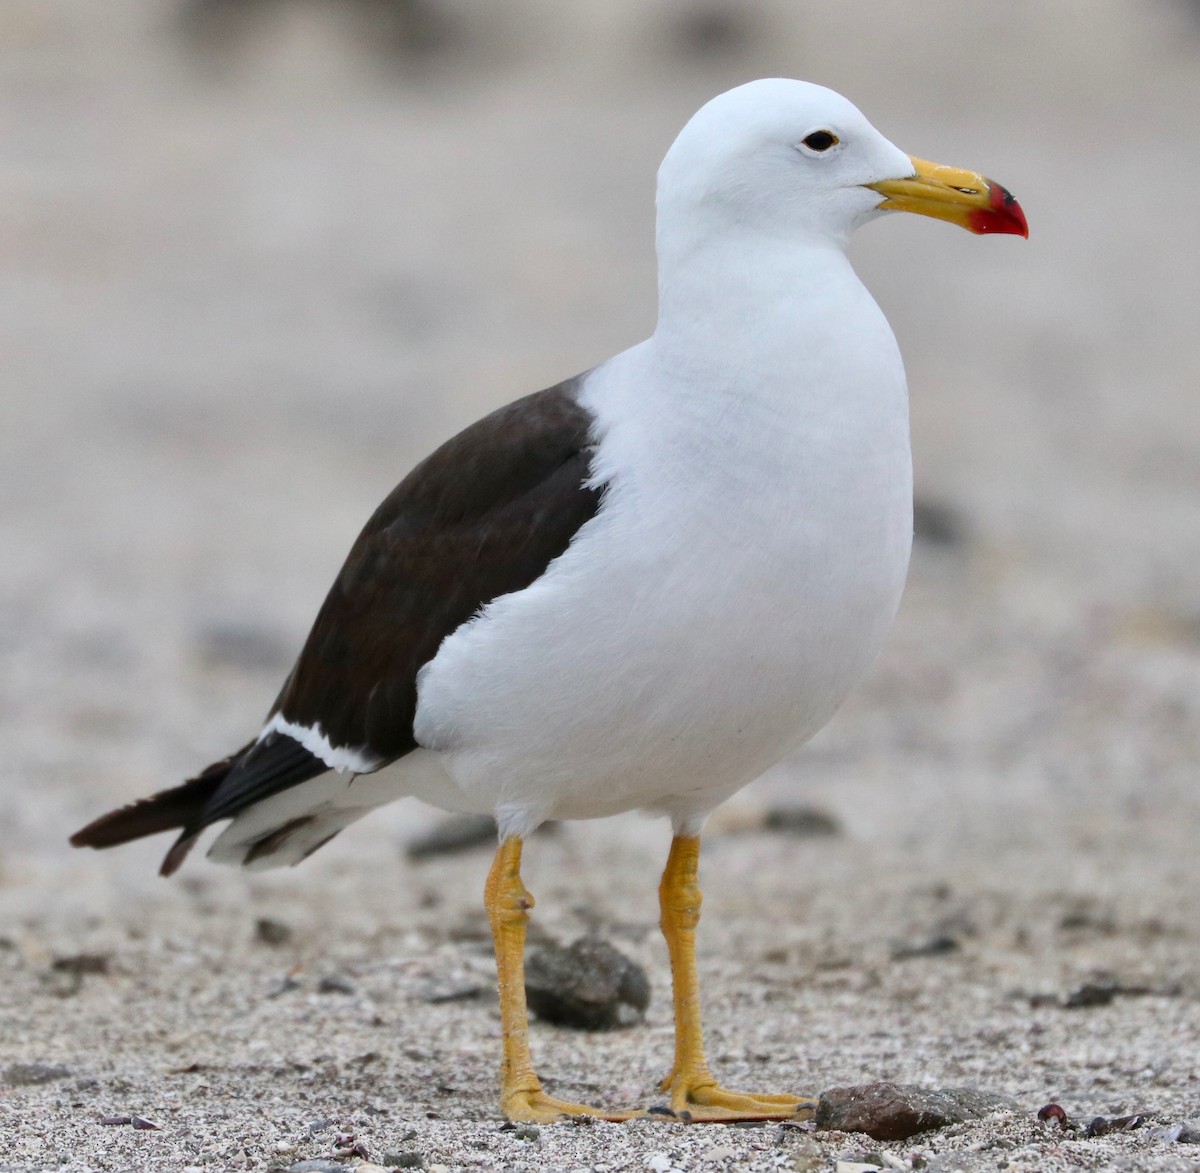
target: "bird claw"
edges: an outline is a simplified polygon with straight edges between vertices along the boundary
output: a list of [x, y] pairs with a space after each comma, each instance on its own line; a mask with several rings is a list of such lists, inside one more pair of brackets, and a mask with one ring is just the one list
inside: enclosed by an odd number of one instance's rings
[[640, 1114], [636, 1112], [608, 1110], [562, 1100], [548, 1095], [539, 1090], [516, 1090], [502, 1097], [502, 1110], [507, 1119], [515, 1122], [540, 1124], [559, 1123], [571, 1118], [588, 1117], [611, 1122], [622, 1122]]
[[671, 1090], [671, 1112], [684, 1122], [713, 1123], [738, 1121], [811, 1119], [815, 1112], [817, 1100], [788, 1094], [742, 1093], [727, 1090], [714, 1083], [691, 1085], [673, 1081], [662, 1090]]

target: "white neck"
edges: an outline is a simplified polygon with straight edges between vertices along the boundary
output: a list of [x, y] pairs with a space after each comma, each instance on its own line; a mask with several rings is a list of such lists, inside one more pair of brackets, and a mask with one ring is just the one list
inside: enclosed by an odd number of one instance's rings
[[[882, 352], [899, 367], [899, 357], [888, 325], [838, 244], [830, 241], [766, 239], [757, 234], [721, 233], [699, 240], [694, 232], [679, 240], [659, 228], [659, 314], [653, 344], [661, 360], [696, 371], [780, 377], [815, 394], [828, 384], [818, 376], [826, 365], [838, 384], [873, 388], [872, 372], [857, 369], [865, 338], [883, 339]], [[831, 395], [841, 388], [828, 386]]]

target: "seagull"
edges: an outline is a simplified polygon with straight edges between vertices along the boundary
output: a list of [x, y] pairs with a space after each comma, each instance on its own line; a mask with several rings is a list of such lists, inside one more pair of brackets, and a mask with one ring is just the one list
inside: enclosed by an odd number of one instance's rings
[[761, 79], [720, 94], [694, 114], [665, 155], [657, 180], [658, 319], [652, 337], [584, 373], [498, 409], [446, 442], [410, 472], [376, 510], [355, 542], [262, 729], [249, 744], [182, 784], [103, 816], [72, 836], [73, 845], [103, 848], [167, 830], [179, 832], [160, 869], [171, 875], [207, 826], [228, 820], [209, 857], [258, 869], [298, 863], [374, 807], [410, 795], [449, 811], [493, 814], [500, 842], [484, 889], [498, 969], [502, 1038], [500, 1109], [510, 1120], [548, 1122], [581, 1115], [620, 1119], [633, 1115], [555, 1099], [543, 1089], [529, 1052], [523, 949], [533, 899], [521, 880], [522, 841], [546, 820], [598, 818], [636, 809], [667, 816], [674, 832], [658, 895], [673, 981], [675, 1059], [661, 1086], [674, 1118], [700, 1121], [773, 1120], [811, 1113], [814, 1101], [801, 1095], [734, 1092], [719, 1085], [704, 1056], [695, 945], [701, 900], [698, 872], [701, 829], [713, 809], [821, 730], [875, 660], [900, 604], [912, 543], [912, 475], [905, 373], [892, 329], [844, 255], [851, 231], [891, 210], [918, 213], [984, 233], [1028, 234], [1023, 211], [1006, 189], [978, 174], [910, 157], [884, 138], [848, 100], [827, 88], [791, 79]]

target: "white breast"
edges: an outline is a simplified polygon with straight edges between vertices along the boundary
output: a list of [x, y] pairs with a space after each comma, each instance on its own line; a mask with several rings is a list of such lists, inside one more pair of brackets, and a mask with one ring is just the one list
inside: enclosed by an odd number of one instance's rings
[[911, 541], [911, 474], [903, 371], [889, 329], [864, 289], [853, 279], [854, 312], [843, 337], [807, 336], [793, 322], [757, 330], [751, 359], [722, 363], [661, 334], [592, 373], [582, 396], [599, 421], [595, 475], [610, 486], [602, 508], [540, 580], [527, 589], [495, 600], [474, 620], [451, 635], [420, 675], [416, 735], [421, 744], [438, 751], [466, 806], [497, 810], [507, 827], [519, 834], [546, 817], [595, 817], [641, 806], [666, 811], [684, 828], [794, 749], [824, 725], [875, 658], [899, 603]]

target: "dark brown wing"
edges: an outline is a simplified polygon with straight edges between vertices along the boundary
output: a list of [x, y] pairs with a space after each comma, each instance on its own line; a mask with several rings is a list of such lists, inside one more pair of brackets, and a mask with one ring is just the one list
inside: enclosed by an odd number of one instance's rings
[[434, 656], [442, 640], [492, 599], [530, 585], [567, 546], [576, 532], [598, 510], [599, 490], [588, 487], [590, 415], [575, 401], [575, 380], [506, 406], [461, 432], [417, 466], [385, 500], [363, 530], [322, 607], [300, 657], [273, 710], [301, 727], [319, 725], [332, 745], [357, 750], [382, 764], [412, 750], [417, 670]]
[[[377, 768], [415, 749], [416, 672], [434, 656], [442, 640], [492, 599], [531, 585], [599, 508], [601, 490], [588, 486], [591, 416], [575, 399], [582, 379], [573, 379], [497, 410], [451, 439], [415, 468], [380, 505], [359, 536], [321, 608], [303, 650], [272, 711], [296, 727], [319, 728], [332, 747], [353, 750]], [[272, 733], [194, 781], [101, 818], [71, 839], [77, 846], [106, 846], [175, 826], [184, 829], [164, 868], [173, 871], [201, 829], [323, 772], [328, 766], [285, 733]]]

